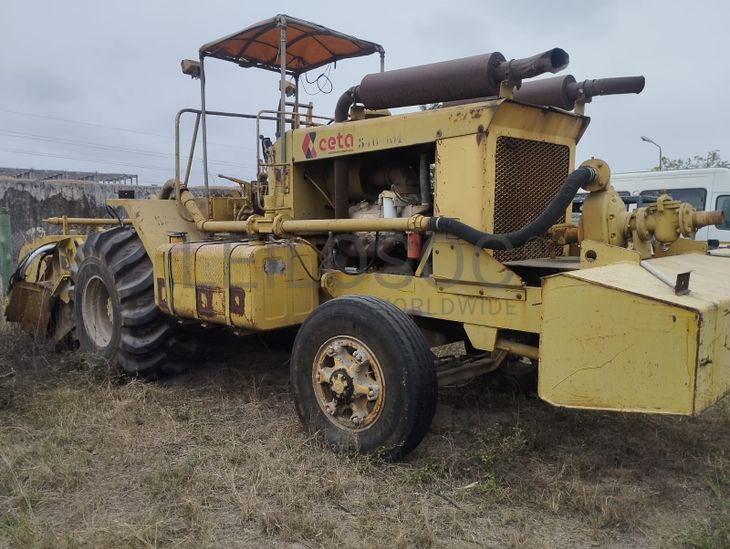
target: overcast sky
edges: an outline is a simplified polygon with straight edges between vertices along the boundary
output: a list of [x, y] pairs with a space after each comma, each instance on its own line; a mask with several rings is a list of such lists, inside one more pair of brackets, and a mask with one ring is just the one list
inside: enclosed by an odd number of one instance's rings
[[[111, 2], [95, 0], [0, 0], [0, 166], [135, 173], [142, 182], [159, 183], [173, 176], [173, 118], [178, 109], [199, 104], [199, 84], [180, 73], [179, 60], [197, 57], [197, 49], [205, 43], [282, 12], [385, 45], [387, 69], [500, 51], [508, 58], [524, 57], [558, 46], [570, 52], [571, 64], [565, 71], [579, 79], [644, 74], [647, 82], [643, 94], [597, 98], [586, 109], [592, 121], [578, 149], [578, 161], [593, 156], [604, 158], [616, 172], [648, 169], [657, 164], [658, 149], [639, 140], [645, 134], [663, 146], [665, 157], [687, 157], [718, 148], [725, 159], [730, 159], [730, 62], [730, 3], [718, 1], [670, 2], [652, 1], [587, 2], [570, 0], [494, 2], [472, 0], [387, 2], [271, 2], [158, 0]], [[276, 107], [278, 96], [276, 75], [211, 59], [207, 70], [210, 109], [250, 112]], [[254, 176], [256, 131], [252, 122], [212, 123], [209, 136], [212, 179], [219, 173], [248, 178]], [[330, 72], [334, 92], [301, 97], [313, 101], [317, 113], [330, 115], [339, 94], [379, 67], [377, 57], [343, 61]], [[200, 181], [202, 172], [198, 167], [193, 174]]]

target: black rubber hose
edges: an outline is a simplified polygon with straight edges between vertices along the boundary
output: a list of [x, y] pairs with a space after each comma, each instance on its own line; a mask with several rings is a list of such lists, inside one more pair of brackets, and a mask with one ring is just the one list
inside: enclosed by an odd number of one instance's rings
[[577, 169], [566, 178], [557, 194], [543, 212], [533, 221], [516, 231], [502, 234], [492, 234], [480, 231], [453, 218], [441, 217], [431, 217], [429, 229], [434, 232], [441, 232], [451, 234], [474, 245], [484, 249], [505, 250], [519, 247], [525, 244], [532, 238], [543, 235], [565, 212], [580, 188], [594, 180], [596, 176], [595, 171], [588, 167], [582, 167]]

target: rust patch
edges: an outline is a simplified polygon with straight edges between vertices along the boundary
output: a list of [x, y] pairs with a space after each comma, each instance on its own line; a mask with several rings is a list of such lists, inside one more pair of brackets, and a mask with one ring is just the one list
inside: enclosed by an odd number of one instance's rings
[[245, 311], [245, 293], [243, 289], [235, 287], [230, 287], [230, 310], [232, 314], [243, 316]]
[[220, 288], [200, 287], [196, 287], [196, 308], [197, 312], [200, 317], [215, 317], [222, 313], [223, 311], [216, 310], [216, 301], [221, 301], [216, 297], [222, 297], [224, 290]]
[[264, 265], [264, 273], [276, 275], [285, 273], [285, 264], [284, 260], [277, 258], [266, 258]]
[[476, 140], [477, 138], [477, 144], [480, 145], [482, 141], [486, 138], [486, 133], [485, 129], [483, 125], [479, 125], [477, 129]]
[[159, 277], [156, 281], [157, 282], [157, 286], [158, 306], [165, 311], [169, 313], [169, 309], [166, 297], [166, 282], [164, 278]]
[[470, 113], [472, 118], [475, 119], [481, 118], [482, 114], [482, 109], [480, 108], [473, 108], [475, 109], [471, 109]]

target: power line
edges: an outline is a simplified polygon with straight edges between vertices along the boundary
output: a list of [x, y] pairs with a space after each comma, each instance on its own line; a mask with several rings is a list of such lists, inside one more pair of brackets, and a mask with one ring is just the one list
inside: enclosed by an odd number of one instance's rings
[[[3, 135], [15, 138], [40, 141], [81, 147], [115, 152], [116, 151], [140, 155], [164, 158], [174, 158], [174, 155], [165, 153], [141, 150], [137, 149], [98, 144], [82, 141], [73, 140], [28, 133], [0, 130], [0, 135]], [[252, 168], [251, 165], [228, 161], [221, 160], [209, 159], [209, 164], [215, 164], [235, 167]]]
[[36, 151], [21, 150], [5, 148], [0, 147], [0, 151], [18, 154], [56, 158], [69, 160], [89, 162], [97, 164], [109, 164], [153, 170], [171, 173], [173, 168], [165, 168], [129, 163], [105, 160], [93, 159], [52, 154], [48, 153], [40, 153]]
[[[0, 108], [0, 112], [10, 113], [11, 114], [51, 120], [74, 124], [126, 132], [136, 134], [166, 139], [167, 140], [175, 140], [172, 136], [132, 129], [106, 125], [71, 119], [57, 117], [46, 115], [25, 112], [9, 109]], [[232, 148], [239, 148], [235, 145], [216, 142], [208, 141], [208, 145], [213, 145]]]
[[[46, 153], [41, 153], [34, 151], [14, 149], [0, 147], [0, 151], [19, 154], [41, 157], [56, 158], [60, 159], [85, 162], [102, 165], [113, 165], [138, 168], [164, 172], [172, 175], [172, 168], [164, 168], [157, 166], [150, 166], [131, 163], [95, 159], [80, 157], [76, 157]], [[195, 169], [193, 173], [198, 174], [202, 180], [202, 169]]]

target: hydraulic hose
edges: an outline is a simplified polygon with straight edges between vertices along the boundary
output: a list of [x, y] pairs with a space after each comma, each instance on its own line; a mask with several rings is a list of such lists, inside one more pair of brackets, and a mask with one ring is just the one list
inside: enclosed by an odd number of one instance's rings
[[557, 194], [546, 208], [537, 218], [520, 229], [514, 232], [499, 234], [492, 234], [480, 231], [453, 218], [441, 217], [432, 217], [429, 221], [429, 229], [434, 232], [439, 232], [451, 234], [474, 245], [484, 249], [499, 250], [505, 250], [519, 247], [525, 244], [532, 238], [543, 235], [565, 212], [580, 188], [589, 184], [597, 177], [597, 173], [592, 167], [579, 167], [566, 178]]

